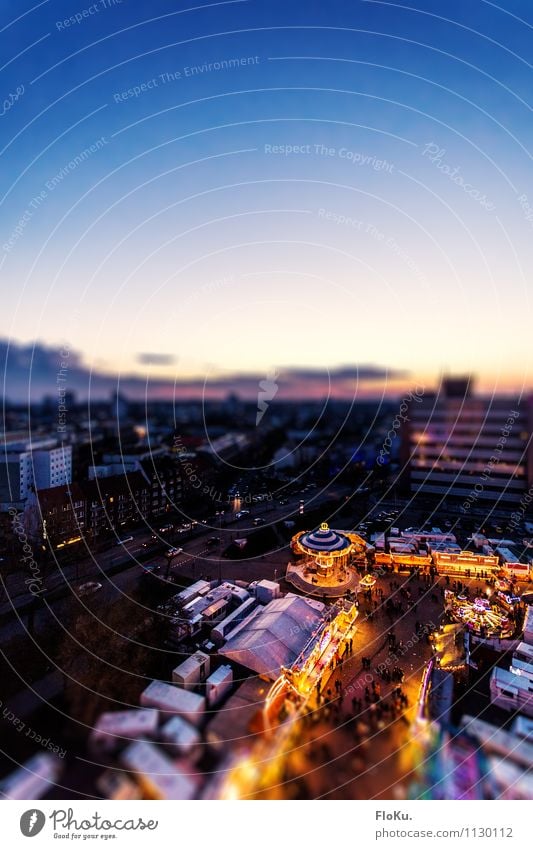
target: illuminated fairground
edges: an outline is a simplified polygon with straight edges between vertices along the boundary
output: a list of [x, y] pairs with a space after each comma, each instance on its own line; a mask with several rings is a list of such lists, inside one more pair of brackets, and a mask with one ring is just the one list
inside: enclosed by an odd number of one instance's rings
[[327, 616], [305, 646], [290, 668], [282, 668], [279, 676], [270, 689], [263, 707], [263, 734], [247, 753], [241, 753], [234, 761], [222, 780], [219, 799], [245, 798], [267, 787], [276, 785], [281, 779], [285, 755], [296, 745], [299, 721], [307, 713], [315, 709], [331, 675], [344, 656], [356, 632], [357, 608], [355, 604], [340, 600], [328, 610]]
[[317, 530], [299, 532], [291, 539], [291, 547], [295, 560], [288, 564], [286, 579], [304, 593], [314, 595], [341, 596], [357, 588], [358, 576], [352, 564], [355, 559], [364, 557], [366, 552], [366, 542], [359, 536], [350, 532], [331, 529], [327, 523], [322, 523]]
[[446, 589], [445, 594], [445, 608], [453, 620], [461, 624], [476, 636], [505, 638], [513, 636], [514, 626], [502, 608], [490, 603], [489, 599], [477, 597], [473, 601], [462, 595], [458, 595]]

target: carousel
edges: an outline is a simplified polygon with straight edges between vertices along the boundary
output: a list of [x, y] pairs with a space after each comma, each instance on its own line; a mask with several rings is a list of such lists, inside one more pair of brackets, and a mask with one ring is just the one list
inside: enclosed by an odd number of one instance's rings
[[452, 619], [461, 624], [468, 630], [477, 636], [504, 638], [512, 636], [515, 627], [505, 612], [499, 607], [490, 603], [487, 598], [478, 597], [472, 600], [462, 595], [456, 595], [450, 591], [445, 591], [445, 606]]
[[337, 597], [357, 588], [358, 576], [352, 565], [353, 558], [364, 557], [366, 550], [366, 543], [361, 537], [350, 532], [331, 529], [325, 521], [316, 530], [298, 532], [292, 539], [291, 544], [294, 560], [288, 564], [286, 579], [299, 589], [309, 594]]

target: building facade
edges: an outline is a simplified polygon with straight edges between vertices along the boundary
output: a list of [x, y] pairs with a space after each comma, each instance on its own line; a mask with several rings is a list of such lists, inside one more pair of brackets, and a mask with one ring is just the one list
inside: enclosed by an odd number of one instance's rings
[[443, 380], [439, 393], [427, 394], [411, 402], [402, 437], [402, 463], [410, 493], [462, 500], [465, 512], [474, 510], [477, 504], [496, 503], [508, 506], [519, 503], [533, 483], [531, 439], [532, 408], [531, 399], [474, 396], [470, 379]]

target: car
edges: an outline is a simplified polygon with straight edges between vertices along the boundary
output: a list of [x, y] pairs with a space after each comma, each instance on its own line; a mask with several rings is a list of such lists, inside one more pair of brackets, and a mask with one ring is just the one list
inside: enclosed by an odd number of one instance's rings
[[212, 547], [217, 545], [220, 544], [220, 537], [218, 537], [212, 536], [214, 537], [209, 537], [207, 540], [207, 545], [208, 547]]
[[133, 541], [133, 536], [129, 536], [122, 539], [117, 540], [116, 546], [117, 545], [118, 546], [124, 545], [128, 543]]
[[235, 514], [235, 519], [240, 519], [246, 516], [250, 515], [250, 511], [246, 509], [239, 511]]
[[253, 524], [256, 526], [261, 525], [265, 523], [265, 519], [261, 517], [257, 517], [253, 520]]
[[158, 564], [143, 564], [141, 567], [143, 575], [150, 576], [155, 575], [160, 572], [161, 568]]
[[288, 504], [289, 503], [288, 499], [282, 499], [278, 501], [279, 506], [284, 506]]
[[85, 597], [92, 595], [102, 589], [102, 584], [98, 582], [93, 581], [89, 581], [82, 584], [77, 588], [77, 593], [80, 598]]
[[183, 553], [183, 548], [169, 548], [166, 554], [167, 557], [175, 557]]

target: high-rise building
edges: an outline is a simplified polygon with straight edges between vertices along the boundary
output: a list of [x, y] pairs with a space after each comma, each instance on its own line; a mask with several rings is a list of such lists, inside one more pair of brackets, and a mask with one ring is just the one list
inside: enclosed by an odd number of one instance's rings
[[471, 378], [449, 378], [443, 380], [438, 393], [425, 393], [411, 400], [402, 440], [402, 465], [406, 472], [410, 491], [423, 495], [446, 497], [462, 500], [466, 510], [473, 509], [476, 503], [496, 502], [508, 506], [521, 501], [533, 482], [533, 456], [531, 440], [531, 420], [532, 406], [530, 398], [490, 397], [477, 396], [473, 393]]
[[0, 493], [5, 500], [18, 502], [25, 500], [33, 489], [48, 489], [53, 487], [66, 485], [72, 483], [72, 446], [64, 445], [59, 447], [12, 451], [5, 453], [0, 464]]

